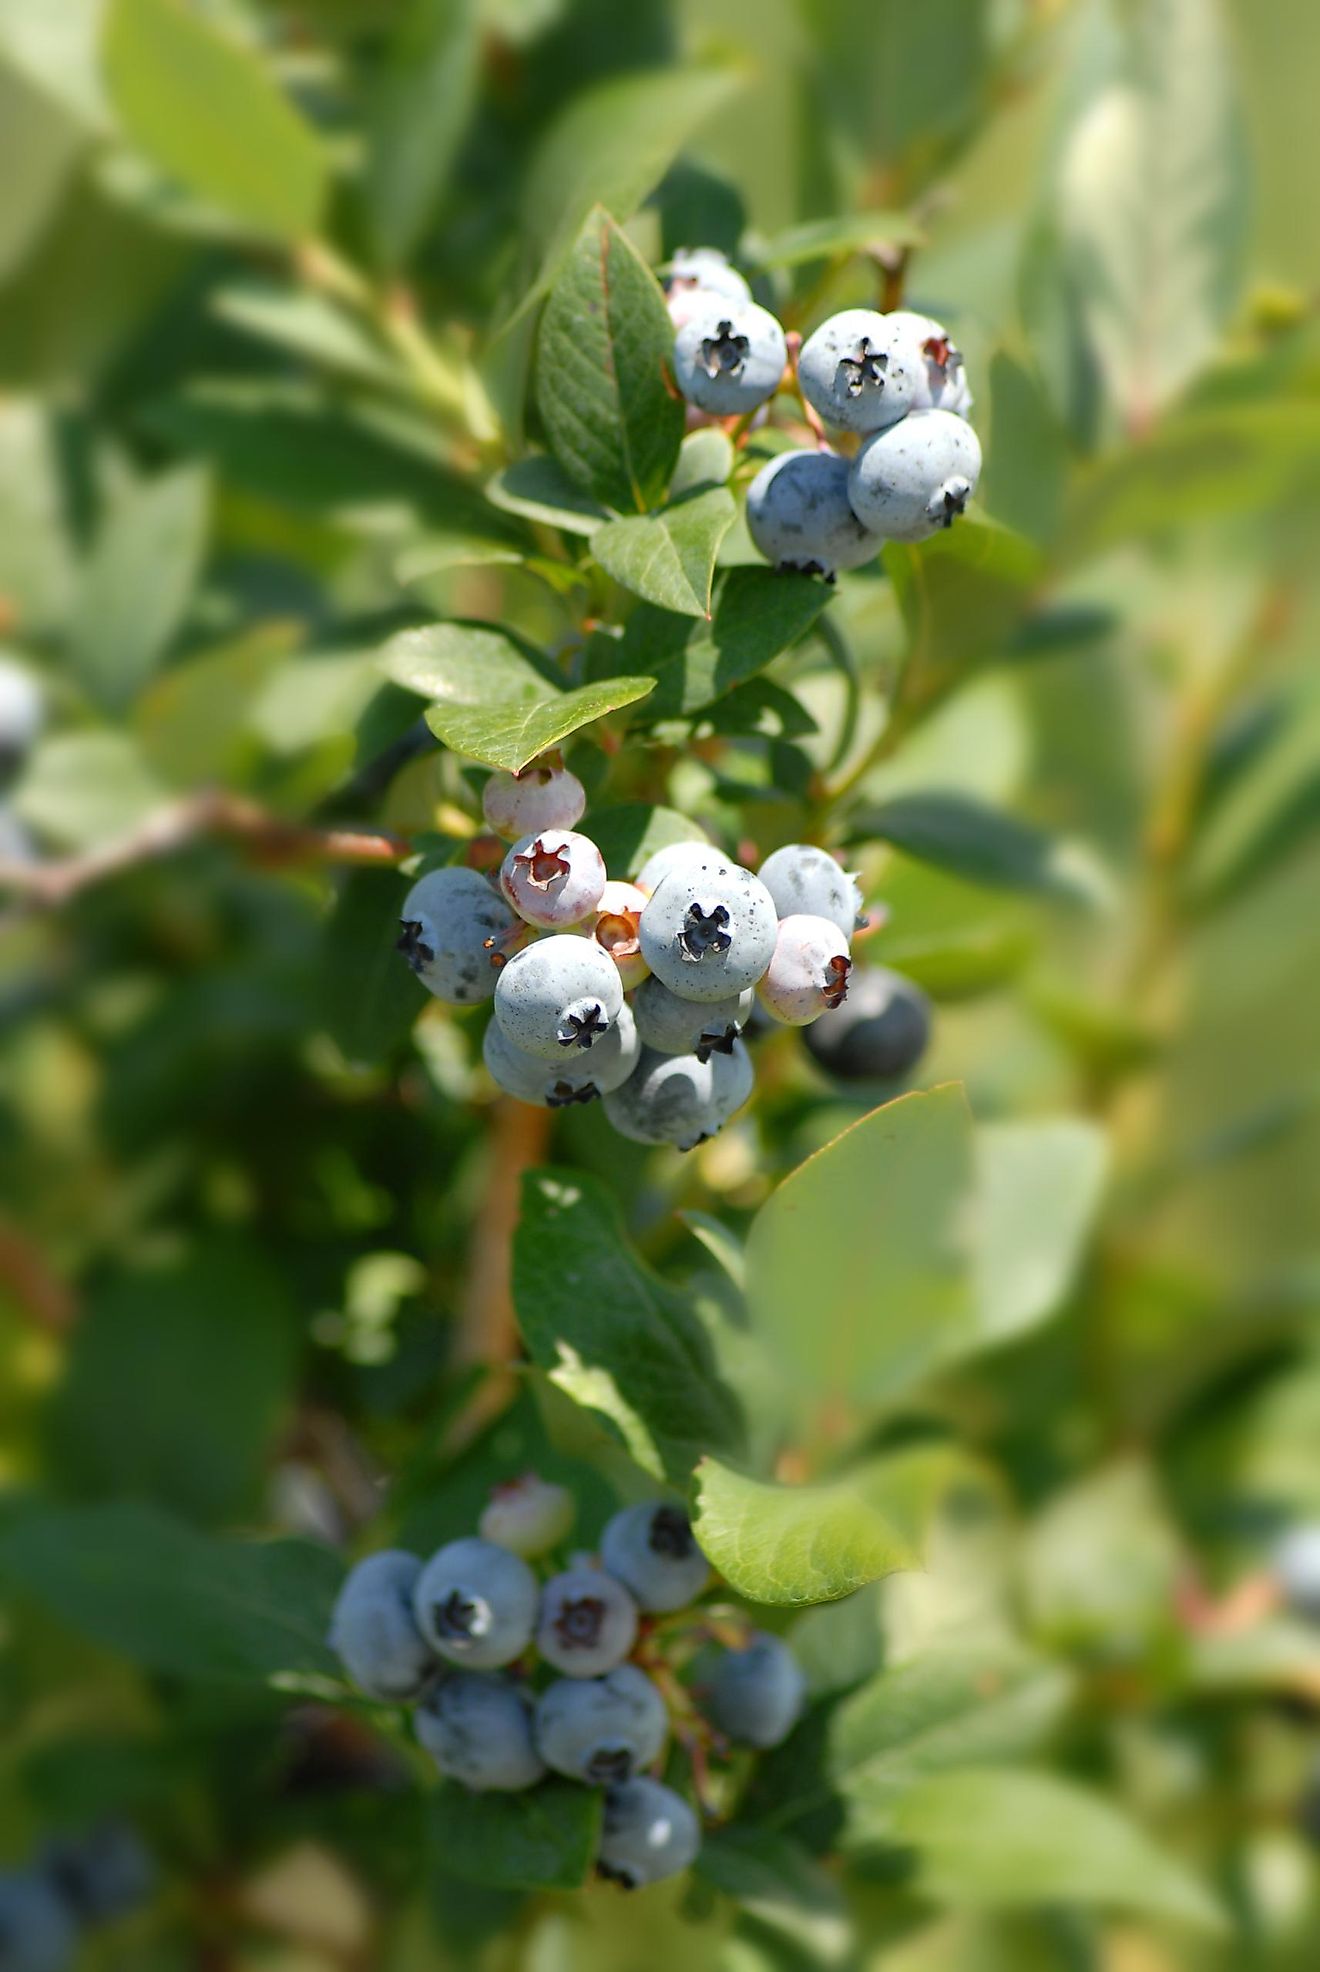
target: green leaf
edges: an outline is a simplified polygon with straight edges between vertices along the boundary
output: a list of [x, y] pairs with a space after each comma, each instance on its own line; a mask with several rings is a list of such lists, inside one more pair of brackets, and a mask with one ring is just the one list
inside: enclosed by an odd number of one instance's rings
[[777, 233], [761, 244], [750, 243], [747, 256], [754, 267], [770, 268], [796, 266], [816, 259], [829, 259], [878, 247], [886, 248], [920, 246], [925, 240], [924, 230], [910, 215], [897, 211], [878, 210], [871, 212], [856, 212], [796, 225]]
[[613, 77], [573, 96], [539, 147], [528, 169], [525, 219], [529, 236], [541, 252], [540, 270], [519, 314], [553, 286], [594, 206], [603, 208], [616, 219], [626, 220], [661, 177], [693, 132], [726, 101], [738, 83], [731, 71], [682, 69]]
[[269, 621], [254, 625], [246, 634], [170, 667], [147, 687], [134, 708], [133, 723], [147, 761], [170, 785], [187, 791], [212, 782], [235, 783], [251, 768], [254, 749], [249, 723], [263, 689], [277, 672], [299, 634], [299, 625]]
[[1008, 529], [974, 517], [916, 547], [892, 542], [885, 547], [884, 561], [903, 615], [909, 639], [908, 663], [921, 668], [928, 690], [941, 670], [940, 684], [960, 683], [973, 663], [998, 654], [1025, 618], [1043, 565], [1039, 549]]
[[704, 1452], [737, 1456], [743, 1435], [736, 1400], [720, 1379], [708, 1336], [689, 1294], [670, 1285], [641, 1263], [628, 1245], [614, 1196], [601, 1182], [572, 1174], [540, 1171], [524, 1180], [522, 1213], [514, 1244], [514, 1298], [523, 1338], [532, 1361], [573, 1400], [607, 1419], [635, 1461], [656, 1478], [683, 1484]]
[[670, 808], [644, 803], [628, 803], [591, 811], [591, 831], [609, 870], [622, 877], [632, 878], [647, 860], [660, 849], [678, 842], [705, 839], [701, 828], [686, 816]]
[[603, 1793], [552, 1777], [521, 1793], [474, 1793], [448, 1782], [437, 1791], [430, 1806], [430, 1840], [450, 1873], [470, 1881], [501, 1889], [574, 1889], [583, 1884], [593, 1866], [600, 1836]]
[[601, 527], [591, 538], [591, 552], [598, 564], [620, 584], [656, 606], [685, 615], [709, 619], [712, 582], [718, 546], [735, 519], [736, 510], [731, 493], [722, 486], [690, 497], [653, 515], [618, 520]]
[[954, 1456], [944, 1447], [921, 1447], [870, 1462], [840, 1479], [822, 1484], [787, 1487], [754, 1480], [707, 1456], [698, 1467], [695, 1529], [704, 1551], [732, 1589], [750, 1601], [794, 1606], [836, 1600], [883, 1576], [918, 1564], [925, 1527], [939, 1493], [946, 1488], [954, 1468]]
[[99, 41], [104, 0], [62, 0], [58, 7], [33, 7], [28, 0], [0, 0], [0, 59], [67, 114], [90, 131], [103, 131], [109, 122], [99, 61]]
[[1126, 36], [1117, 76], [1097, 93], [1073, 130], [1058, 173], [1059, 231], [1068, 286], [1112, 403], [1126, 424], [1143, 425], [1181, 389], [1214, 352], [1237, 304], [1244, 267], [1248, 177], [1233, 55], [1216, 0], [1163, 0], [1125, 15]]
[[13, 798], [18, 816], [54, 844], [71, 850], [100, 845], [140, 823], [165, 797], [165, 790], [146, 765], [139, 746], [125, 734], [107, 731], [78, 731], [57, 735], [41, 745]]
[[687, 434], [683, 439], [669, 489], [670, 502], [708, 486], [724, 486], [732, 473], [736, 456], [731, 438], [721, 426], [708, 426]]
[[364, 870], [351, 873], [344, 883], [326, 929], [322, 970], [324, 1019], [330, 1035], [346, 1058], [354, 1064], [376, 1063], [395, 1051], [405, 1040], [426, 1000], [425, 993], [395, 948], [406, 881], [395, 872]]
[[560, 688], [546, 667], [501, 632], [472, 625], [442, 623], [395, 636], [381, 653], [381, 668], [395, 683], [436, 701], [425, 714], [432, 731], [454, 751], [488, 766], [519, 771], [537, 756], [608, 713], [644, 697], [652, 689], [649, 677], [622, 677], [568, 691]]
[[473, 0], [411, 0], [402, 15], [371, 103], [364, 191], [377, 248], [386, 266], [396, 270], [409, 260], [421, 240], [441, 195], [474, 104], [479, 66], [478, 10]]
[[343, 376], [397, 388], [402, 380], [400, 370], [378, 339], [336, 303], [319, 293], [284, 286], [276, 282], [250, 279], [220, 288], [211, 302], [213, 312], [226, 323], [290, 353]]
[[717, 582], [711, 623], [690, 626], [672, 612], [645, 605], [632, 614], [622, 639], [603, 653], [622, 668], [642, 670], [656, 678], [656, 689], [645, 710], [648, 722], [698, 712], [755, 675], [804, 636], [830, 601], [829, 589], [806, 575], [750, 567], [732, 569]]
[[606, 506], [625, 513], [646, 510], [663, 500], [677, 459], [685, 422], [683, 401], [667, 380], [674, 332], [659, 286], [637, 250], [599, 206], [588, 217], [545, 307], [537, 345], [537, 399], [544, 427], [556, 457], [571, 479]]
[[697, 1874], [734, 1900], [749, 1917], [808, 1953], [811, 1966], [835, 1966], [847, 1958], [853, 1935], [841, 1888], [832, 1876], [795, 1841], [762, 1829], [749, 1829], [733, 1825], [707, 1831], [695, 1866]]
[[145, 1497], [207, 1522], [252, 1506], [268, 1445], [290, 1393], [296, 1357], [294, 1314], [282, 1282], [253, 1249], [235, 1240], [211, 1240], [165, 1266], [117, 1274], [92, 1296], [74, 1335], [66, 1378], [55, 1401], [51, 1421], [52, 1441], [63, 1474], [81, 1494]]
[[936, 791], [894, 797], [853, 817], [850, 834], [854, 841], [877, 835], [910, 855], [971, 882], [989, 887], [1040, 894], [1099, 908], [1109, 905], [1112, 894], [1109, 879], [1093, 855], [1079, 842], [1050, 835], [1023, 820], [963, 793]]
[[1222, 1909], [1198, 1880], [1154, 1845], [1147, 1833], [1116, 1807], [1071, 1782], [1040, 1773], [1004, 1768], [934, 1774], [913, 1788], [896, 1807], [894, 1836], [917, 1851], [918, 1887], [943, 1902], [995, 1907], [1040, 1903], [1092, 1905], [1151, 1914], [1217, 1932], [1226, 1928]]
[[978, 492], [983, 507], [997, 522], [1042, 545], [1053, 541], [1059, 530], [1068, 465], [1066, 437], [1037, 374], [1002, 348], [994, 354], [990, 367], [991, 436], [987, 448], [986, 469]]
[[80, 124], [0, 59], [0, 180], [6, 188], [0, 207], [0, 283], [7, 282], [33, 248], [52, 219], [70, 181], [86, 139]]
[[70, 661], [85, 685], [106, 707], [119, 708], [130, 702], [164, 654], [181, 625], [193, 597], [206, 548], [210, 505], [209, 478], [203, 469], [187, 466], [162, 474], [125, 494], [110, 512], [86, 569], [70, 632]]
[[262, 233], [281, 239], [298, 240], [316, 231], [325, 195], [328, 166], [320, 143], [275, 86], [255, 54], [177, 0], [110, 0], [103, 40], [103, 61], [108, 86], [126, 135], [163, 171], [203, 198]]
[[154, 1671], [187, 1678], [292, 1685], [334, 1675], [336, 1664], [324, 1641], [343, 1565], [327, 1548], [304, 1541], [217, 1540], [194, 1532], [156, 1507], [122, 1502], [77, 1508], [25, 1507], [0, 1531], [0, 1575], [14, 1588], [35, 1598], [76, 1631]]
[[1060, 1305], [1069, 1289], [1079, 1253], [1099, 1205], [1106, 1165], [1105, 1139], [1093, 1125], [1078, 1119], [982, 1125], [975, 1137], [977, 1195], [974, 1289], [978, 1343], [1000, 1343], [1034, 1326]]
[[591, 536], [608, 517], [605, 508], [582, 494], [551, 455], [534, 454], [517, 461], [495, 476], [486, 487], [487, 497], [497, 507], [529, 519], [547, 522], [564, 532]]
[[1189, 892], [1198, 903], [1217, 902], [1286, 851], [1320, 816], [1320, 685], [1305, 676], [1270, 709], [1268, 735], [1232, 777], [1196, 833], [1187, 878]]

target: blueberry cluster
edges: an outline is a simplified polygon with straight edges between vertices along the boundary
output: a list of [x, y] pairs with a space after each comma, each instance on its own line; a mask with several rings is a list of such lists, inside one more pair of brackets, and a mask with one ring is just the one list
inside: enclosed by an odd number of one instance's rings
[[981, 467], [980, 445], [967, 419], [972, 405], [961, 354], [938, 321], [914, 312], [852, 308], [829, 317], [797, 350], [773, 315], [755, 303], [745, 280], [712, 248], [676, 255], [669, 277], [667, 301], [675, 325], [674, 370], [679, 389], [699, 414], [717, 418], [754, 416], [792, 377], [814, 429], [823, 434], [817, 447], [780, 453], [762, 468], [747, 491], [747, 521], [756, 548], [778, 567], [832, 577], [875, 558], [886, 539], [915, 543], [952, 524], [976, 489]]
[[118, 1917], [143, 1901], [154, 1889], [155, 1867], [135, 1830], [117, 1821], [50, 1841], [30, 1866], [0, 1874], [0, 1972], [67, 1972], [78, 1955], [82, 1934], [87, 1928]]
[[[482, 1052], [495, 1083], [520, 1101], [553, 1108], [600, 1098], [612, 1126], [635, 1142], [689, 1150], [717, 1132], [751, 1095], [754, 1069], [742, 1038], [756, 1002], [773, 1021], [803, 1028], [846, 1006], [853, 970], [850, 946], [863, 901], [855, 879], [821, 848], [795, 843], [774, 851], [754, 875], [704, 840], [673, 843], [649, 857], [632, 882], [610, 881], [598, 845], [578, 829], [586, 804], [582, 783], [556, 760], [513, 774], [497, 771], [485, 784], [482, 807], [489, 826], [511, 844], [495, 881], [469, 867], [447, 866], [420, 877], [404, 901], [399, 948], [432, 995], [460, 1006], [494, 999]], [[903, 1011], [882, 1018], [897, 1065], [879, 1069], [875, 994], [867, 988], [868, 1032], [849, 1022], [840, 1075], [901, 1073]], [[924, 1046], [926, 1025], [919, 1016], [916, 1053]]]
[[672, 1738], [689, 1753], [698, 1794], [710, 1760], [737, 1744], [761, 1750], [781, 1743], [796, 1722], [804, 1699], [804, 1678], [787, 1645], [715, 1606], [690, 1607], [711, 1585], [711, 1571], [680, 1505], [655, 1500], [623, 1508], [605, 1526], [598, 1555], [562, 1553], [575, 1513], [568, 1491], [530, 1473], [496, 1489], [481, 1517], [478, 1534], [449, 1542], [427, 1561], [401, 1550], [378, 1551], [350, 1571], [336, 1604], [330, 1640], [353, 1683], [372, 1699], [413, 1705], [416, 1737], [444, 1776], [475, 1791], [521, 1791], [553, 1772], [605, 1792], [598, 1871], [628, 1888], [658, 1881], [690, 1865], [700, 1845], [699, 1817], [685, 1797], [657, 1777]]

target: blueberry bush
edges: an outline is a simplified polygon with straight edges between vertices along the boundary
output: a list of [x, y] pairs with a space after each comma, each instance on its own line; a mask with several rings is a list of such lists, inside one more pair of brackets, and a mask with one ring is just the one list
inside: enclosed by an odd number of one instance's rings
[[1320, 375], [1315, 8], [1294, 0], [58, 0], [0, 1], [0, 1972], [1303, 1972], [1320, 1955], [1320, 691]]

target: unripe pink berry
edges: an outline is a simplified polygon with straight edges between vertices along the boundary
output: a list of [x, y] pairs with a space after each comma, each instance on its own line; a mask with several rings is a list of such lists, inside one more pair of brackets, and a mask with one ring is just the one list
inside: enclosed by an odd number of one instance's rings
[[499, 875], [502, 894], [525, 921], [547, 930], [563, 930], [579, 924], [598, 908], [608, 877], [599, 849], [587, 836], [565, 829], [547, 829], [523, 836], [507, 853]]
[[483, 813], [488, 826], [507, 841], [514, 842], [527, 834], [550, 829], [571, 830], [582, 817], [586, 804], [585, 790], [577, 777], [564, 767], [541, 760], [515, 774], [503, 771], [494, 772], [485, 784], [482, 797]]
[[780, 920], [774, 953], [757, 989], [764, 1007], [774, 1018], [790, 1025], [807, 1026], [821, 1014], [842, 1004], [846, 996], [848, 976], [852, 966], [848, 942], [836, 925], [826, 918], [796, 913]]
[[576, 1513], [575, 1501], [566, 1489], [529, 1471], [514, 1479], [496, 1485], [479, 1519], [480, 1536], [527, 1559], [557, 1546], [570, 1532]]
[[640, 917], [647, 900], [646, 894], [634, 884], [616, 880], [607, 882], [598, 906], [591, 932], [596, 942], [616, 963], [625, 992], [630, 991], [649, 976], [649, 967], [641, 952], [639, 931]]

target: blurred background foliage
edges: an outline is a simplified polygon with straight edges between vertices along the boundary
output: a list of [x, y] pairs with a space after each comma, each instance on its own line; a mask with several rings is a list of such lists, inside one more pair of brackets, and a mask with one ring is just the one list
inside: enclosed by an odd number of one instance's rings
[[[1272, 1611], [1221, 1620], [1284, 1526], [1320, 1513], [1320, 690], [1320, 334], [1318, 12], [1300, 0], [483, 0], [0, 0], [0, 645], [43, 684], [49, 727], [5, 797], [0, 972], [0, 1409], [3, 1425], [0, 1831], [11, 1862], [52, 1830], [117, 1815], [139, 1827], [162, 1864], [159, 1894], [85, 1946], [88, 1967], [327, 1968], [856, 1968], [901, 1972], [1302, 1972], [1320, 1953], [1320, 1892], [1302, 1811], [1317, 1763], [1318, 1639]], [[948, 321], [966, 351], [988, 463], [976, 520], [843, 583], [825, 618], [718, 705], [636, 706], [571, 748], [598, 806], [661, 802], [760, 852], [805, 833], [850, 848], [890, 915], [868, 949], [933, 994], [937, 1035], [914, 1086], [963, 1081], [978, 1125], [1070, 1120], [1104, 1134], [1108, 1176], [1080, 1265], [1036, 1295], [1021, 1332], [857, 1404], [849, 1425], [875, 1447], [938, 1435], [996, 1477], [941, 1515], [925, 1567], [795, 1619], [820, 1708], [755, 1783], [746, 1845], [730, 1839], [695, 1887], [627, 1903], [602, 1888], [541, 1897], [458, 1879], [449, 1827], [360, 1711], [337, 1713], [319, 1633], [343, 1548], [367, 1525], [425, 1545], [464, 1527], [492, 1479], [534, 1462], [578, 1487], [588, 1534], [608, 1509], [621, 1455], [541, 1367], [505, 1382], [486, 1365], [512, 1174], [528, 1155], [481, 1075], [471, 1018], [427, 1007], [388, 948], [404, 879], [391, 867], [343, 869], [334, 831], [368, 827], [451, 848], [474, 830], [476, 784], [375, 661], [386, 636], [438, 616], [497, 622], [578, 662], [585, 608], [617, 622], [627, 602], [583, 568], [561, 485], [539, 503], [510, 471], [541, 438], [530, 379], [538, 305], [597, 200], [654, 264], [684, 243], [725, 247], [790, 327], [898, 291]], [[765, 1042], [753, 1111], [683, 1164], [621, 1146], [590, 1112], [565, 1112], [547, 1154], [607, 1181], [637, 1246], [672, 1279], [709, 1291], [719, 1252], [804, 1158], [897, 1089], [836, 1089], [786, 1034]], [[877, 1187], [918, 1165], [853, 1170], [830, 1239], [868, 1250]], [[1025, 1205], [1015, 1237], [1028, 1272], [1050, 1241]], [[756, 1361], [734, 1379], [757, 1416]]]

